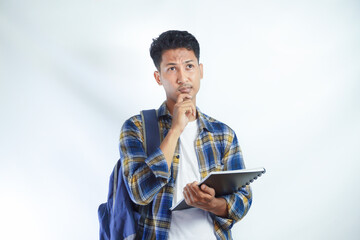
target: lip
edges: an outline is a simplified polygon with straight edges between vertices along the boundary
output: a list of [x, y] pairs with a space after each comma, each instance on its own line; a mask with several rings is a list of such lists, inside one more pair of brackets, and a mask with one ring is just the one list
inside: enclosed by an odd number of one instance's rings
[[182, 93], [188, 93], [192, 90], [192, 86], [189, 84], [184, 84], [178, 88], [178, 91]]
[[182, 93], [189, 93], [190, 92], [192, 88], [190, 87], [182, 87], [177, 90], [180, 91]]

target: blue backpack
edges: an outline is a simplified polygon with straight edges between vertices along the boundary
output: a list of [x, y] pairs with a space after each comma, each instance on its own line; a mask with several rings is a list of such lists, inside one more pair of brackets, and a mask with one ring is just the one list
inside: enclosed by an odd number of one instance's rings
[[[131, 199], [126, 188], [123, 177], [122, 172], [121, 160], [119, 158], [110, 177], [108, 197], [107, 198], [107, 202], [100, 205], [98, 209], [98, 214], [100, 229], [100, 240], [120, 240], [124, 239], [128, 240], [135, 239], [136, 236], [137, 224], [140, 218], [140, 214], [134, 210], [134, 204]], [[141, 114], [143, 122], [143, 131], [145, 135], [144, 138], [146, 142], [146, 152], [148, 155], [160, 146], [160, 138], [158, 122], [156, 112], [153, 108], [152, 110], [147, 110], [141, 111]]]

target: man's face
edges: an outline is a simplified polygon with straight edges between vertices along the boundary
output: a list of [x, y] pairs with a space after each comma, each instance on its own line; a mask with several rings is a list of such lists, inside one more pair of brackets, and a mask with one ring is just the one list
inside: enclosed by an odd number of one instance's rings
[[179, 94], [183, 93], [187, 93], [191, 95], [194, 102], [196, 105], [196, 94], [198, 93], [200, 86], [200, 81], [203, 76], [203, 68], [202, 64], [198, 64], [198, 61], [193, 51], [185, 48], [180, 48], [176, 49], [172, 49], [164, 51], [162, 55], [162, 60], [160, 64], [160, 71], [155, 71], [154, 76], [158, 84], [163, 86], [165, 90], [168, 104], [173, 105], [176, 103]]

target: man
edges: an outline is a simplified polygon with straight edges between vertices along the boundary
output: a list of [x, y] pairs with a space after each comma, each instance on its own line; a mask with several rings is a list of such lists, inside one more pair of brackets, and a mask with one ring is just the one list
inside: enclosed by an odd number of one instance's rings
[[[168, 31], [161, 34], [158, 38], [153, 40], [150, 50], [151, 56], [157, 69], [154, 74], [156, 82], [164, 88], [166, 95], [166, 100], [157, 111], [161, 140], [161, 146], [154, 152], [146, 155], [144, 148], [145, 143], [142, 128], [142, 121], [140, 115], [135, 116], [126, 121], [123, 126], [120, 137], [120, 153], [122, 157], [123, 174], [129, 194], [141, 216], [138, 228], [137, 239], [231, 239], [231, 226], [245, 216], [250, 207], [252, 199], [250, 187], [243, 188], [232, 194], [220, 197], [215, 197], [215, 190], [203, 184], [200, 189], [196, 183], [213, 171], [224, 171], [244, 168], [241, 152], [234, 131], [226, 125], [202, 113], [196, 105], [196, 97], [200, 87], [200, 82], [203, 76], [203, 65], [199, 63], [199, 45], [194, 36], [185, 31]], [[190, 209], [171, 212], [170, 207], [183, 197], [187, 204], [195, 207]]]

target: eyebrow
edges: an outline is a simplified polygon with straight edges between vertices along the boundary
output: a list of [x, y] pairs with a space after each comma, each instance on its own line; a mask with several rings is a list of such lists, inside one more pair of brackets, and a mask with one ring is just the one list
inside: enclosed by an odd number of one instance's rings
[[[176, 63], [170, 63], [166, 64], [166, 66], [171, 66], [169, 65], [173, 66], [178, 64]], [[187, 64], [186, 63], [194, 62], [194, 60], [188, 60], [183, 63]]]

